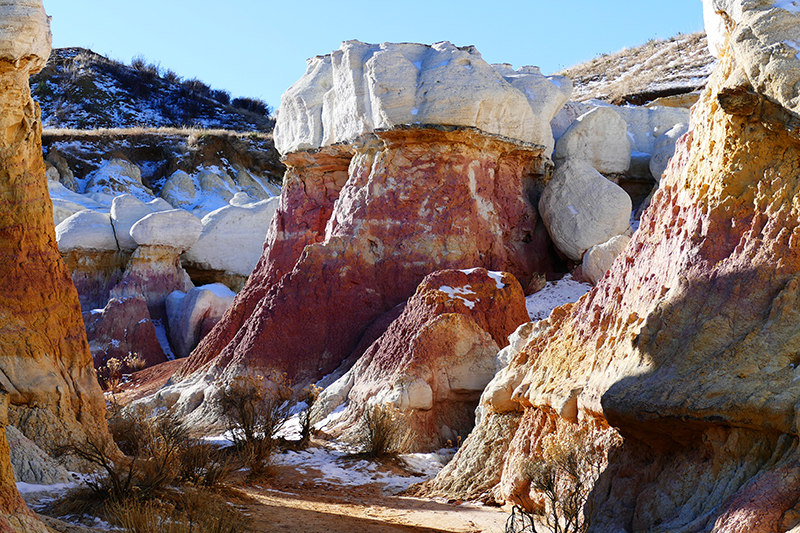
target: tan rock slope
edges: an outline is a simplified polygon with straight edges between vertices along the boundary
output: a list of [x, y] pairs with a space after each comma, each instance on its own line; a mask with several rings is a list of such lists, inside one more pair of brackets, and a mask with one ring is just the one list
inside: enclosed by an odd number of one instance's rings
[[775, 40], [800, 40], [797, 8], [790, 2], [718, 1], [713, 4], [727, 24], [718, 67], [692, 114], [693, 127], [682, 139], [638, 232], [602, 281], [577, 303], [560, 308], [530, 331], [525, 345], [487, 388], [481, 400], [479, 424], [451, 464], [427, 488], [427, 494], [519, 501], [535, 506], [539, 498], [522, 472], [523, 464], [540, 455], [545, 434], [567, 436], [588, 428], [593, 444], [607, 450], [607, 466], [594, 488], [590, 531], [672, 531], [758, 532], [791, 530], [800, 524], [800, 462], [797, 412], [800, 395], [800, 299], [800, 142], [797, 135], [794, 81], [786, 85], [800, 63], [794, 53], [775, 49]]
[[42, 67], [49, 54], [51, 38], [48, 19], [40, 1], [7, 1], [0, 3], [0, 170], [0, 321], [0, 387], [8, 392], [10, 404], [9, 420], [46, 451], [59, 444], [83, 438], [86, 434], [101, 435], [106, 432], [104, 401], [95, 377], [75, 288], [58, 252], [41, 148], [41, 124], [38, 106], [31, 100], [27, 77]]

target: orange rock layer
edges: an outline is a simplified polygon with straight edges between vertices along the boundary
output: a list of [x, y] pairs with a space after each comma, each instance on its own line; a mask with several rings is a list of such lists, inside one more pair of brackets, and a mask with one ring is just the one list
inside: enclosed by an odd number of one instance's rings
[[41, 148], [41, 124], [38, 106], [30, 97], [27, 71], [0, 61], [0, 264], [0, 386], [10, 394], [11, 422], [46, 450], [56, 444], [80, 438], [87, 433], [106, 433], [104, 401], [95, 377], [75, 288], [58, 252]]
[[[428, 493], [464, 496], [491, 495], [505, 501], [533, 501], [537, 498], [520, 466], [541, 453], [541, 438], [554, 431], [567, 434], [585, 426], [607, 449], [607, 467], [596, 484], [591, 515], [592, 531], [784, 531], [798, 525], [800, 485], [797, 406], [800, 389], [800, 149], [785, 111], [745, 87], [726, 87], [737, 66], [727, 54], [693, 112], [693, 129], [682, 139], [665, 178], [631, 243], [601, 282], [577, 303], [557, 308], [512, 362], [504, 376], [513, 391], [507, 404], [485, 397], [486, 416], [452, 463], [428, 488]], [[503, 459], [489, 453], [492, 438], [509, 444]], [[501, 416], [515, 420], [507, 431], [487, 432]], [[469, 471], [476, 462], [485, 464], [463, 485], [451, 480]]]

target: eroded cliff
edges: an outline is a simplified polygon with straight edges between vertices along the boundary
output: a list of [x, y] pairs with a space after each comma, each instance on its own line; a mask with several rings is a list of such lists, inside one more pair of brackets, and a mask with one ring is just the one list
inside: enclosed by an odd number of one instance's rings
[[0, 192], [0, 336], [0, 386], [9, 393], [11, 422], [44, 449], [82, 439], [88, 434], [99, 435], [106, 433], [105, 404], [95, 376], [75, 288], [58, 252], [41, 148], [41, 126], [39, 110], [29, 95], [28, 76], [42, 67], [50, 51], [49, 22], [40, 1], [11, 1], [0, 4], [0, 17], [3, 21], [0, 37]]
[[[595, 486], [590, 514], [591, 531], [785, 531], [797, 526], [800, 459], [797, 448], [798, 350], [798, 292], [800, 288], [800, 148], [791, 98], [771, 98], [785, 92], [783, 75], [765, 81], [751, 59], [769, 59], [768, 53], [753, 54], [752, 46], [768, 46], [774, 39], [749, 40], [750, 54], [741, 53], [742, 36], [759, 35], [765, 21], [797, 34], [796, 13], [757, 2], [714, 2], [728, 24], [729, 37], [722, 46], [720, 64], [693, 111], [691, 131], [683, 137], [639, 230], [603, 280], [577, 303], [560, 308], [530, 332], [525, 345], [486, 389], [481, 402], [479, 425], [451, 464], [427, 488], [427, 494], [491, 498], [541, 506], [541, 498], [524, 474], [523, 464], [541, 456], [544, 436], [589, 430], [591, 442], [607, 451], [607, 465]], [[507, 451], [497, 454], [498, 440]]]

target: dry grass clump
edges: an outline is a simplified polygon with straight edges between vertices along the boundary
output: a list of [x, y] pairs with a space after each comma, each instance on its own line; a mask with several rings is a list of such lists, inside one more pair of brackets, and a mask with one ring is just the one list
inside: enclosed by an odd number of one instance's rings
[[710, 66], [716, 61], [707, 49], [705, 31], [691, 34], [680, 34], [669, 39], [653, 39], [642, 45], [607, 54], [603, 54], [589, 61], [564, 69], [557, 73], [571, 78], [574, 83], [573, 100], [583, 100], [591, 98], [597, 98], [609, 101], [622, 101], [628, 96], [655, 91], [665, 87], [684, 87], [687, 93], [698, 85], [704, 85], [704, 80], [710, 73]]
[[190, 488], [179, 494], [174, 501], [140, 501], [133, 499], [109, 504], [107, 511], [109, 518], [126, 532], [135, 533], [237, 533], [251, 531], [246, 517], [234, 507], [226, 502], [217, 494], [204, 490]]
[[383, 404], [374, 404], [365, 409], [352, 441], [354, 445], [360, 450], [363, 455], [373, 458], [390, 457], [409, 450], [414, 440], [414, 433], [409, 429], [408, 420], [408, 415], [403, 413], [399, 409]]

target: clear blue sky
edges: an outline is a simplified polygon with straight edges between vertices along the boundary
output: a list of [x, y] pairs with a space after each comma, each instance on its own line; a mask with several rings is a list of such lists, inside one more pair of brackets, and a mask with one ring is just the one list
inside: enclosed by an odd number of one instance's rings
[[483, 0], [316, 1], [275, 0], [138, 0], [130, 3], [111, 0], [43, 0], [47, 12], [51, 16], [55, 47], [81, 46], [126, 63], [138, 54], [187, 78], [198, 78], [215, 88], [229, 90], [233, 96], [259, 97], [277, 109], [282, 92], [305, 72], [305, 58], [330, 53], [344, 40], [357, 39], [366, 42], [411, 42], [430, 43], [447, 40], [459, 46], [474, 44], [489, 63], [511, 63], [516, 68], [523, 65], [538, 65], [546, 75], [609, 52], [643, 43], [652, 38], [667, 38], [680, 32], [689, 33], [703, 29], [701, 0], [611, 0], [603, 2], [592, 0]]

